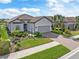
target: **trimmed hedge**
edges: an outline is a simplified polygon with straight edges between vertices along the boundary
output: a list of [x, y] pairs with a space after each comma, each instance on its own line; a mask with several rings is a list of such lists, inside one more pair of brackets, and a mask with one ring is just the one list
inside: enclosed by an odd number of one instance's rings
[[34, 33], [35, 35], [35, 37], [42, 37], [42, 33], [38, 32]]
[[55, 28], [51, 31], [54, 33], [60, 34], [65, 36], [66, 37], [70, 37], [72, 35], [70, 31], [71, 30], [65, 29], [67, 28], [63, 29], [59, 28]]
[[20, 37], [24, 37], [28, 34], [26, 32], [18, 31], [11, 33], [11, 36], [16, 36]]
[[57, 29], [53, 29], [52, 32], [59, 34], [63, 34], [63, 31], [61, 31], [61, 28], [55, 28]]

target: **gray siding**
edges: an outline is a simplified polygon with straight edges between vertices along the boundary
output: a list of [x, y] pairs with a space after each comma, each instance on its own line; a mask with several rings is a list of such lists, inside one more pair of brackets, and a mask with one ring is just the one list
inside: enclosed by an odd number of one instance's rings
[[35, 31], [35, 27], [33, 23], [27, 23], [27, 31], [32, 32], [34, 33]]
[[16, 24], [10, 23], [9, 22], [8, 27], [11, 33], [12, 32], [15, 30], [16, 26], [19, 26], [20, 30], [20, 31], [24, 31], [24, 24]]
[[71, 23], [73, 22], [69, 23], [64, 23], [65, 27], [68, 28], [69, 26], [70, 29], [74, 29], [75, 27], [75, 23]]
[[35, 32], [36, 32], [40, 31], [38, 29], [39, 26], [49, 26], [50, 27], [49, 31], [53, 30], [51, 29], [52, 23], [53, 22], [51, 22], [45, 18], [44, 18], [39, 21], [35, 23]]

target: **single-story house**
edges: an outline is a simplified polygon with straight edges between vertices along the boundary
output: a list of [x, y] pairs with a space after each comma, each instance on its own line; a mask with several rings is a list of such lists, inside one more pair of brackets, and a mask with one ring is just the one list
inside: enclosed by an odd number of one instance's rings
[[23, 14], [18, 16], [17, 16], [11, 19], [12, 20], [8, 22], [8, 28], [10, 32], [12, 32], [17, 28], [19, 28], [20, 31], [25, 31], [34, 32], [32, 33], [37, 32], [48, 32], [52, 31], [52, 27], [51, 29], [52, 23], [53, 22], [51, 17], [51, 20], [50, 17], [43, 16], [35, 17], [25, 14]]
[[65, 17], [64, 22], [65, 27], [71, 29], [71, 30], [75, 28], [76, 24], [76, 18], [74, 17]]
[[[18, 27], [20, 31], [28, 31], [33, 33], [36, 32], [48, 32], [52, 31], [52, 27], [56, 22], [55, 23], [52, 17], [53, 16], [42, 16], [34, 17], [26, 14], [22, 14], [22, 15], [17, 16], [13, 18], [9, 21], [10, 20], [7, 20], [8, 24], [8, 28], [10, 32], [12, 32]], [[66, 27], [72, 30], [73, 29], [74, 29], [76, 24], [76, 20], [75, 17], [65, 17], [63, 21], [65, 26]]]

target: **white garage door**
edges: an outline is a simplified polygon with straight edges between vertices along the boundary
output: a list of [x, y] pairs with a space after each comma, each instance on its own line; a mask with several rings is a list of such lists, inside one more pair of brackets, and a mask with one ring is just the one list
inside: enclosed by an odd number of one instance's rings
[[39, 26], [38, 28], [38, 32], [50, 32], [50, 26]]

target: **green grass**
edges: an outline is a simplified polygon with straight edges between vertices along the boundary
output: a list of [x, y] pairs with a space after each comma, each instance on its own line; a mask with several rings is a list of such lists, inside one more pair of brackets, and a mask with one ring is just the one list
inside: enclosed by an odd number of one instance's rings
[[79, 35], [79, 31], [71, 31], [71, 34], [74, 35]]
[[6, 24], [2, 23], [0, 23], [0, 55], [4, 55], [9, 53], [10, 42], [8, 40], [9, 38], [7, 33]]
[[29, 56], [28, 56], [21, 59], [57, 59], [70, 51], [70, 50], [65, 47], [61, 45], [56, 46], [49, 49], [45, 50], [35, 54], [33, 54]]
[[8, 37], [7, 30], [5, 26], [6, 25], [0, 25], [0, 33], [2, 40], [6, 41], [7, 39], [8, 41]]
[[47, 43], [52, 42], [52, 40], [48, 38], [36, 38], [35, 41], [32, 37], [31, 39], [25, 39], [18, 43], [20, 44], [22, 49], [28, 48], [36, 46]]

